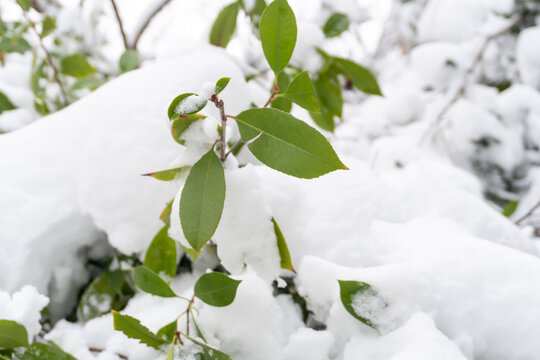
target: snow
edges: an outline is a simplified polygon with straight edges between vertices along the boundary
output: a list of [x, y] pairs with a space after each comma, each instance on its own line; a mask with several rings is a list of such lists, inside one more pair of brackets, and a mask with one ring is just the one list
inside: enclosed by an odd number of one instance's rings
[[[338, 124], [335, 134], [325, 133], [349, 169], [307, 181], [286, 176], [259, 164], [247, 150], [225, 161], [226, 197], [222, 218], [213, 237], [222, 265], [241, 281], [235, 301], [227, 307], [213, 307], [195, 299], [196, 319], [210, 345], [238, 360], [363, 360], [462, 360], [466, 359], [525, 360], [540, 358], [537, 334], [540, 327], [540, 265], [538, 241], [533, 238], [538, 212], [520, 227], [514, 223], [540, 200], [540, 84], [538, 57], [538, 25], [493, 39], [478, 63], [474, 62], [486, 38], [506, 26], [513, 0], [436, 0], [395, 3], [388, 1], [290, 0], [300, 26], [293, 64], [313, 70], [321, 65], [315, 46], [366, 64], [375, 71], [386, 97], [368, 97], [353, 91], [345, 93], [344, 121]], [[206, 44], [210, 23], [227, 1], [173, 2], [156, 18], [140, 42], [143, 68], [123, 75], [65, 109], [0, 137], [0, 317], [22, 322], [33, 336], [40, 331], [39, 313], [47, 303], [55, 321], [64, 317], [76, 300], [78, 290], [92, 278], [84, 264], [111, 251], [108, 244], [127, 254], [141, 255], [162, 225], [158, 217], [165, 205], [174, 198], [169, 234], [187, 247], [179, 219], [179, 200], [186, 174], [167, 184], [139, 174], [194, 164], [217, 140], [218, 111], [211, 103], [201, 112], [208, 117], [191, 125], [183, 134], [184, 147], [172, 140], [166, 111], [172, 99], [181, 93], [198, 92], [180, 110], [210, 96], [219, 77], [232, 77], [222, 94], [227, 113], [233, 115], [267, 99], [272, 79], [249, 22], [239, 15], [237, 32], [226, 51]], [[135, 360], [165, 358], [167, 352], [149, 348], [113, 329], [111, 313], [85, 322], [58, 321], [46, 337], [81, 360], [118, 359], [119, 354]], [[23, 69], [29, 58], [16, 59], [0, 71], [0, 86], [20, 108], [0, 115], [1, 128], [11, 130], [35, 119]], [[153, 332], [172, 321], [187, 308], [186, 301], [137, 293], [121, 312], [136, 317]], [[175, 292], [190, 299], [197, 277], [217, 266], [217, 259], [204, 250], [189, 273], [178, 274], [170, 284]], [[369, 283], [374, 291], [355, 295], [353, 307], [378, 326], [374, 330], [351, 316], [340, 302], [338, 280], [355, 280]], [[319, 29], [332, 11], [353, 12], [351, 29], [339, 39], [326, 40]], [[154, 4], [118, 0], [130, 36]], [[282, 270], [271, 218], [277, 221], [286, 239], [297, 275]], [[61, 17], [61, 27], [86, 32], [87, 24], [76, 24], [78, 0]], [[310, 313], [304, 324], [302, 310], [290, 295], [276, 293], [289, 290], [303, 297]], [[500, 204], [519, 199], [518, 209], [510, 219], [501, 215]], [[199, 347], [176, 348], [177, 357], [191, 359]], [[238, 139], [238, 128], [231, 119], [227, 129], [230, 144]], [[113, 35], [106, 51], [111, 58], [119, 37]], [[380, 40], [386, 26], [398, 33]], [[264, 74], [246, 84], [245, 74]], [[178, 319], [179, 330], [187, 331], [185, 317]], [[294, 107], [293, 114], [306, 119], [308, 114]], [[92, 47], [101, 40], [98, 33], [87, 45]], [[91, 19], [94, 11], [86, 10], [85, 19]], [[102, 3], [104, 12], [110, 15], [108, 3]], [[510, 85], [504, 92], [493, 86]], [[279, 275], [293, 277], [288, 283]], [[116, 27], [109, 17], [105, 24]]]
[[15, 321], [24, 326], [28, 333], [29, 341], [41, 331], [41, 325], [39, 321], [41, 317], [41, 310], [49, 303], [49, 299], [45, 296], [39, 293], [35, 287], [30, 285], [25, 285], [19, 290], [10, 295], [10, 293], [0, 290], [0, 319], [10, 320]]
[[518, 67], [519, 67], [520, 78], [524, 83], [536, 88], [536, 89], [540, 89], [540, 66], [537, 60], [540, 55], [537, 44], [540, 42], [540, 25], [523, 30], [520, 34], [518, 38], [516, 53]]

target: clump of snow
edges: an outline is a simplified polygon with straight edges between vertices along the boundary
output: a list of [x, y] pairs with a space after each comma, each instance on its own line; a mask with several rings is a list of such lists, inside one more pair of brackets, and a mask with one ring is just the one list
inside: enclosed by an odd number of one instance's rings
[[24, 326], [27, 330], [30, 342], [32, 341], [33, 337], [39, 333], [41, 329], [41, 325], [39, 321], [41, 317], [41, 311], [49, 303], [49, 299], [45, 296], [39, 293], [37, 289], [33, 286], [27, 285], [11, 295], [8, 292], [0, 290], [0, 319], [7, 320], [13, 320]]
[[355, 313], [361, 317], [366, 319], [378, 329], [382, 328], [385, 322], [384, 317], [386, 315], [385, 311], [389, 306], [386, 300], [379, 295], [370, 287], [363, 291], [360, 291], [353, 295], [351, 305]]
[[330, 360], [330, 353], [334, 340], [332, 333], [328, 331], [316, 331], [312, 329], [302, 327], [290, 336], [288, 344], [283, 350], [283, 355], [285, 360], [309, 359], [312, 360]]
[[537, 45], [540, 41], [540, 26], [535, 26], [524, 30], [519, 34], [516, 52], [517, 62], [519, 69], [520, 77], [523, 82], [537, 89], [540, 89], [540, 66], [537, 60], [540, 55], [540, 52]]

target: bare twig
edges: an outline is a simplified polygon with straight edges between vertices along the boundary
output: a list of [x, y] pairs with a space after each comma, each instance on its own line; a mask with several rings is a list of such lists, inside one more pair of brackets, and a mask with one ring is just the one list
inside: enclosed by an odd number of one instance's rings
[[55, 64], [49, 52], [45, 46], [42, 39], [37, 30], [35, 24], [29, 17], [25, 10], [21, 7], [22, 12], [25, 19], [28, 24], [29, 24], [35, 35], [41, 48], [45, 54], [47, 62], [53, 71], [53, 79], [59, 86], [63, 104], [65, 106], [69, 106], [69, 101], [64, 87], [60, 79], [58, 69]]
[[220, 147], [220, 160], [223, 162], [226, 158], [226, 135], [227, 119], [227, 115], [225, 115], [224, 102], [220, 99], [214, 94], [209, 100], [214, 103], [220, 114], [221, 126], [221, 132], [219, 141]]
[[132, 44], [131, 49], [136, 49], [138, 44], [139, 40], [155, 16], [168, 4], [173, 0], [163, 0], [161, 4], [157, 7], [155, 8], [153, 12], [150, 13], [137, 32], [134, 40]]
[[524, 221], [533, 215], [534, 211], [540, 208], [540, 201], [539, 201], [528, 211], [521, 217], [514, 222], [516, 223], [514, 224], [519, 225]]
[[466, 90], [468, 79], [474, 72], [481, 61], [490, 43], [497, 38], [507, 33], [518, 24], [522, 17], [518, 15], [511, 19], [507, 25], [498, 31], [486, 37], [479, 51], [475, 57], [471, 66], [465, 74], [460, 86], [454, 95], [439, 113], [434, 122], [428, 128], [420, 140], [420, 144], [425, 142], [433, 130], [439, 130], [444, 117], [457, 101], [464, 96]]
[[194, 295], [193, 295], [188, 304], [186, 311], [186, 332], [189, 337], [190, 334], [190, 320], [191, 308], [194, 302]]
[[110, 1], [112, 5], [117, 22], [120, 30], [125, 49], [127, 50], [130, 49], [130, 45], [129, 45], [125, 30], [124, 29], [123, 22], [119, 13], [119, 11], [115, 0], [110, 0]]

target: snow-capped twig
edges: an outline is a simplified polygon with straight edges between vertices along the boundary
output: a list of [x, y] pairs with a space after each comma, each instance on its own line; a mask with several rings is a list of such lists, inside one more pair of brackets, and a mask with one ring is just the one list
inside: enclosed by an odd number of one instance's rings
[[518, 219], [515, 222], [516, 225], [520, 225], [522, 222], [531, 217], [538, 208], [540, 208], [540, 201], [539, 201], [529, 210], [522, 216]]
[[460, 86], [452, 97], [439, 113], [432, 124], [428, 128], [421, 138], [419, 143], [422, 144], [430, 137], [430, 133], [434, 131], [442, 137], [439, 130], [445, 116], [448, 112], [457, 102], [460, 99], [465, 95], [469, 77], [472, 75], [483, 58], [486, 50], [491, 42], [497, 38], [511, 31], [521, 20], [521, 16], [517, 15], [510, 19], [507, 25], [498, 31], [486, 37], [482, 45], [474, 59], [470, 67], [465, 74], [463, 78]]

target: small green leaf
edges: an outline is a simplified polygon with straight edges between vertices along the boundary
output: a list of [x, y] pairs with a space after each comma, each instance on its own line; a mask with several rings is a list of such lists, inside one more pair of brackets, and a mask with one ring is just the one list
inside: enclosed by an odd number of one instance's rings
[[29, 346], [28, 338], [28, 334], [26, 328], [22, 325], [14, 321], [10, 320], [0, 320], [0, 348], [12, 349], [18, 347], [25, 346], [23, 347]]
[[119, 67], [122, 73], [124, 73], [135, 69], [139, 67], [139, 55], [137, 51], [129, 49], [124, 52], [121, 56], [119, 60]]
[[349, 60], [335, 57], [333, 58], [336, 69], [351, 80], [355, 88], [365, 93], [375, 95], [383, 95], [380, 89], [376, 79], [372, 72], [365, 68]]
[[216, 95], [223, 91], [226, 87], [228, 84], [230, 80], [230, 77], [223, 77], [216, 82], [215, 89], [215, 93]]
[[77, 78], [82, 78], [96, 73], [96, 71], [83, 55], [77, 54], [73, 54], [62, 59], [61, 64], [61, 73]]
[[325, 24], [323, 28], [324, 35], [329, 38], [338, 36], [346, 30], [347, 30], [350, 24], [349, 18], [345, 14], [339, 13], [333, 13], [330, 17]]
[[168, 343], [169, 342], [153, 333], [147, 328], [141, 324], [139, 320], [134, 318], [130, 316], [121, 314], [113, 310], [114, 328], [119, 331], [122, 331], [127, 337], [138, 340], [143, 344], [156, 349], [159, 349], [161, 345]]
[[42, 23], [42, 29], [40, 37], [44, 38], [54, 31], [56, 28], [56, 19], [50, 16], [46, 16]]
[[507, 217], [510, 217], [516, 210], [518, 206], [518, 202], [514, 200], [507, 202], [503, 209], [502, 214]]
[[170, 120], [175, 120], [181, 115], [189, 115], [194, 114], [201, 110], [205, 107], [207, 103], [207, 99], [200, 98], [197, 94], [191, 93], [185, 93], [176, 97], [171, 103], [168, 109], [168, 116]]
[[238, 1], [230, 4], [224, 8], [218, 15], [215, 21], [211, 30], [209, 40], [211, 44], [225, 48], [228, 44], [232, 37], [235, 31], [239, 8]]
[[59, 347], [53, 343], [48, 344], [46, 343], [42, 343], [34, 342], [27, 351], [26, 351], [20, 356], [20, 360], [77, 360], [76, 358], [69, 354], [65, 352]]
[[278, 248], [280, 256], [280, 265], [282, 269], [289, 270], [293, 272], [296, 272], [293, 266], [292, 261], [288, 247], [284, 236], [282, 232], [274, 218], [272, 220], [274, 227], [274, 231], [276, 236]]
[[274, 0], [271, 4], [266, 7], [261, 17], [259, 29], [264, 54], [272, 70], [277, 74], [283, 70], [289, 62], [292, 56], [295, 46], [297, 38], [297, 28], [295, 16], [292, 10], [286, 0]]
[[186, 335], [183, 335], [197, 345], [201, 347], [203, 351], [202, 355], [202, 360], [231, 360], [230, 356], [224, 353], [219, 350], [212, 347], [211, 347], [205, 343], [196, 339]]
[[149, 247], [146, 253], [143, 265], [158, 274], [163, 273], [172, 278], [175, 276], [177, 264], [176, 242], [168, 236], [168, 227], [163, 227], [154, 238]]
[[208, 273], [201, 276], [196, 283], [194, 289], [194, 295], [206, 303], [213, 306], [220, 307], [228, 306], [233, 302], [236, 295], [237, 289], [241, 281], [229, 278], [228, 276], [218, 272], [211, 272], [213, 273]]
[[321, 109], [321, 111], [332, 115], [335, 115], [341, 118], [342, 116], [343, 101], [341, 93], [341, 89], [340, 85], [335, 78], [333, 78], [328, 72], [324, 72], [318, 75], [320, 76], [315, 80], [314, 85]]
[[334, 132], [335, 127], [334, 116], [329, 113], [325, 112], [309, 112], [310, 116], [317, 126], [324, 130], [331, 132]]
[[75, 82], [71, 88], [74, 91], [82, 89], [88, 89], [93, 91], [105, 83], [106, 83], [106, 80], [102, 78], [91, 76], [92, 77], [87, 77], [79, 79]]
[[118, 269], [113, 271], [107, 270], [91, 282], [84, 291], [80, 298], [77, 308], [77, 318], [83, 321], [87, 321], [107, 313], [111, 310], [119, 310], [124, 308], [128, 301], [132, 298], [135, 293], [134, 284], [128, 271]]
[[288, 99], [309, 111], [319, 112], [319, 108], [312, 83], [307, 72], [308, 71], [303, 71], [295, 77], [289, 85], [285, 93], [285, 95]]
[[370, 297], [377, 297], [376, 293], [369, 284], [363, 282], [357, 281], [350, 281], [338, 280], [340, 288], [340, 295], [342, 303], [347, 311], [354, 317], [366, 325], [375, 329], [376, 329], [376, 325], [367, 317], [373, 314], [365, 314], [359, 313], [355, 306], [358, 306], [360, 304], [355, 304], [355, 297], [360, 296], [365, 296], [368, 301]]
[[291, 115], [275, 109], [261, 108], [263, 109], [249, 109], [238, 115], [236, 119], [242, 139], [246, 142], [260, 136], [248, 145], [250, 150], [261, 162], [274, 169], [299, 178], [315, 178], [335, 170], [348, 168], [339, 160], [337, 155], [325, 137], [309, 125]]
[[282, 111], [288, 113], [292, 110], [292, 102], [288, 99], [282, 96], [278, 96], [280, 97], [276, 97], [276, 99], [272, 101], [271, 106], [271, 108], [277, 109]]
[[29, 11], [30, 9], [30, 0], [17, 0], [17, 2], [21, 7], [24, 11]]
[[172, 206], [174, 199], [168, 202], [166, 206], [161, 213], [159, 218], [164, 222], [166, 226], [170, 227], [170, 218], [172, 210]]
[[177, 330], [177, 321], [175, 318], [175, 320], [159, 329], [157, 333], [157, 335], [167, 340], [168, 341], [172, 341]]
[[154, 172], [143, 174], [143, 176], [149, 176], [162, 181], [171, 181], [175, 179], [183, 173], [189, 169], [189, 167], [185, 166], [186, 167], [182, 167], [170, 169]]
[[6, 111], [12, 110], [16, 108], [6, 95], [4, 93], [0, 92], [0, 114]]
[[252, 23], [255, 27], [258, 30], [259, 26], [261, 16], [265, 9], [267, 5], [265, 1], [266, 0], [255, 0], [255, 3], [252, 8], [249, 12], [249, 15]]
[[166, 360], [174, 360], [174, 355], [175, 343], [172, 343], [169, 349], [169, 351], [165, 359]]
[[142, 290], [153, 295], [164, 297], [177, 297], [177, 296], [163, 279], [153, 271], [148, 268], [144, 266], [137, 266], [133, 272], [134, 276], [134, 280], [137, 286]]
[[187, 240], [198, 253], [202, 248], [210, 239], [214, 233], [219, 223], [223, 209], [225, 197], [225, 180], [223, 166], [212, 148], [208, 153], [203, 156], [198, 162], [194, 164], [187, 178], [181, 195], [180, 204], [180, 217], [182, 229]]
[[206, 118], [206, 116], [199, 114], [181, 115], [175, 114], [171, 126], [171, 134], [174, 140], [178, 143], [182, 145], [185, 143], [184, 139], [181, 139], [181, 135], [188, 129], [190, 125], [199, 120]]

